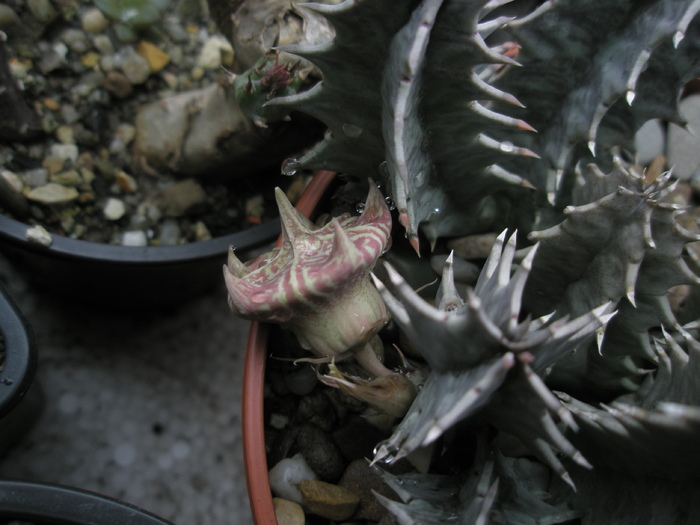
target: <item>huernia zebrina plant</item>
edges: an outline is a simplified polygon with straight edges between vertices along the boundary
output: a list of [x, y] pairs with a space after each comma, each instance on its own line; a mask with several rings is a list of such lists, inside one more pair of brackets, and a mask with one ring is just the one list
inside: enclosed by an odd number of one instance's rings
[[[452, 273], [453, 257], [448, 258], [435, 304], [427, 304], [391, 266], [376, 284], [386, 307], [367, 291], [381, 324], [391, 315], [432, 370], [390, 439], [378, 444], [374, 461], [378, 465], [432, 449], [433, 460], [477, 439], [472, 467], [451, 478], [432, 474], [383, 475], [402, 501], [381, 500], [401, 524], [436, 523], [557, 523], [579, 516], [589, 523], [646, 522], [656, 512], [658, 522], [677, 523], [695, 507], [689, 495], [700, 472], [700, 372], [699, 313], [689, 306], [680, 314], [670, 306], [669, 291], [685, 287], [688, 306], [697, 298], [698, 266], [692, 243], [700, 238], [686, 203], [679, 203], [674, 176], [635, 165], [634, 136], [643, 123], [655, 118], [685, 126], [677, 106], [684, 86], [700, 74], [700, 0], [487, 1], [483, 0], [348, 0], [337, 5], [306, 4], [304, 8], [326, 17], [336, 34], [327, 44], [283, 47], [318, 67], [324, 79], [306, 91], [268, 101], [267, 105], [314, 116], [329, 128], [323, 141], [294, 160], [300, 168], [336, 170], [355, 183], [373, 178], [396, 204], [396, 216], [411, 246], [424, 256], [453, 237], [477, 233], [501, 233], [474, 287], [459, 295]], [[347, 220], [365, 227], [383, 220], [372, 203], [379, 191], [370, 183], [367, 209], [359, 218], [336, 220], [319, 230], [320, 252], [368, 252], [338, 233]], [[281, 305], [278, 295], [260, 296], [228, 277], [233, 303], [253, 301], [262, 320]], [[335, 269], [304, 268], [300, 258], [296, 291], [306, 287], [310, 304], [318, 272], [329, 271], [328, 282], [341, 283]], [[291, 324], [305, 347], [318, 335], [306, 335], [302, 320]], [[265, 288], [274, 272], [261, 269], [256, 284]], [[238, 276], [249, 271], [234, 260], [227, 271]], [[336, 348], [317, 352], [320, 356], [346, 355]], [[374, 258], [361, 273], [366, 287]], [[379, 258], [387, 243], [373, 252]]]

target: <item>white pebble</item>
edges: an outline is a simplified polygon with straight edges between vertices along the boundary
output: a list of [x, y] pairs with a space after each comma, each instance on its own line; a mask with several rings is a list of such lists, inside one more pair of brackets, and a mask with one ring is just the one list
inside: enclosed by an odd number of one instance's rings
[[55, 144], [51, 146], [51, 156], [55, 156], [72, 162], [76, 162], [79, 155], [79, 151], [78, 147], [74, 144]]
[[143, 231], [139, 230], [132, 230], [123, 232], [122, 237], [122, 246], [148, 246], [148, 240], [146, 235]]
[[276, 496], [301, 504], [302, 498], [298, 485], [303, 480], [316, 480], [318, 478], [308, 465], [301, 454], [299, 453], [291, 458], [285, 458], [275, 465], [269, 472], [269, 477], [271, 489]]
[[126, 207], [125, 203], [121, 200], [116, 198], [108, 198], [105, 204], [103, 209], [103, 213], [106, 219], [114, 221], [118, 220], [124, 216], [126, 212]]

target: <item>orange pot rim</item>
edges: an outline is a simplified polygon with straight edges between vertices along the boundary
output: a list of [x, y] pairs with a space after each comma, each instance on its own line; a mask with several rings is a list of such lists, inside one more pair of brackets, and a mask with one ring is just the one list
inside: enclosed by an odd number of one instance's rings
[[[277, 525], [269, 480], [265, 446], [264, 423], [264, 389], [265, 367], [267, 356], [267, 343], [269, 327], [266, 323], [251, 322], [247, 339], [244, 362], [242, 400], [242, 423], [244, 466], [250, 506], [255, 525]], [[314, 211], [336, 174], [333, 172], [320, 170], [316, 172], [295, 208], [308, 217]]]

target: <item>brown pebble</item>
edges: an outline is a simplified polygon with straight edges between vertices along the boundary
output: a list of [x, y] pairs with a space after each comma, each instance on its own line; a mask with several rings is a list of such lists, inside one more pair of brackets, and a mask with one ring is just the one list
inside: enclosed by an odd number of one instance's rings
[[52, 111], [58, 111], [61, 107], [60, 103], [54, 99], [52, 98], [45, 98], [42, 102], [44, 106], [48, 109]]
[[126, 76], [117, 71], [110, 71], [105, 77], [103, 85], [106, 90], [118, 98], [125, 98], [131, 95], [133, 91], [133, 86]]
[[352, 491], [340, 486], [317, 480], [301, 480], [299, 484], [299, 489], [302, 495], [302, 505], [312, 513], [333, 520], [345, 520], [351, 517], [355, 513], [360, 501], [359, 497]]

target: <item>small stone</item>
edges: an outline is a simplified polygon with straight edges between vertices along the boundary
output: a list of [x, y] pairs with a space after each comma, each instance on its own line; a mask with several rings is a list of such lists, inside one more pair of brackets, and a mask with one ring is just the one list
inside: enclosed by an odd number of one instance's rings
[[116, 172], [115, 181], [120, 189], [126, 193], [132, 193], [136, 191], [138, 187], [136, 180], [130, 175], [125, 172], [120, 170]]
[[132, 46], [123, 47], [119, 54], [119, 67], [126, 77], [132, 84], [137, 85], [145, 82], [151, 73], [151, 69], [147, 60], [136, 52]]
[[14, 10], [11, 7], [4, 4], [0, 4], [0, 29], [6, 28], [18, 21], [18, 16]]
[[24, 184], [22, 180], [18, 175], [13, 172], [8, 170], [0, 169], [0, 176], [8, 182], [10, 187], [17, 192], [21, 193], [24, 187]]
[[360, 459], [352, 462], [346, 469], [338, 483], [338, 485], [351, 491], [358, 496], [360, 503], [354, 518], [372, 521], [378, 521], [388, 512], [375, 497], [374, 492], [376, 492], [391, 499], [398, 499], [394, 491], [387, 486], [376, 471], [371, 467], [365, 459]]
[[686, 121], [690, 131], [673, 124], [669, 124], [667, 143], [667, 149], [668, 165], [672, 167], [674, 176], [682, 180], [687, 180], [695, 173], [700, 170], [700, 138], [698, 134], [700, 130], [700, 95], [693, 95], [682, 100], [679, 104], [679, 112]]
[[122, 240], [121, 244], [125, 246], [148, 246], [148, 240], [146, 235], [144, 231], [138, 230], [131, 230], [123, 232], [122, 236]]
[[42, 23], [47, 23], [54, 19], [58, 14], [49, 0], [27, 0], [27, 4], [33, 16]]
[[665, 153], [665, 130], [663, 125], [659, 119], [652, 119], [643, 124], [636, 133], [634, 141], [636, 152], [636, 163], [643, 166], [649, 164], [652, 160]]
[[81, 63], [85, 68], [90, 69], [94, 68], [99, 64], [101, 57], [97, 52], [91, 51], [90, 52], [83, 54], [80, 58]]
[[175, 245], [179, 244], [181, 233], [181, 231], [177, 221], [171, 219], [169, 220], [165, 220], [161, 225], [160, 232], [158, 238], [159, 243], [163, 245]]
[[77, 161], [79, 153], [78, 147], [74, 144], [55, 144], [51, 146], [50, 152], [52, 156], [54, 156], [62, 158], [73, 163]]
[[43, 227], [39, 225], [29, 228], [28, 228], [25, 235], [28, 241], [48, 247], [52, 244], [52, 235]]
[[[65, 64], [65, 57], [63, 56], [54, 49], [49, 49], [41, 52], [37, 65], [40, 71], [45, 75], [61, 67]], [[65, 47], [61, 42], [61, 46], [65, 48]]]
[[44, 168], [35, 168], [37, 169], [27, 170], [21, 174], [22, 179], [25, 185], [29, 187], [36, 187], [44, 185], [48, 182], [49, 175], [49, 171]]
[[273, 498], [273, 505], [278, 525], [305, 525], [305, 515], [302, 507], [297, 503], [280, 498]]
[[310, 424], [305, 424], [300, 427], [297, 435], [296, 442], [309, 467], [318, 475], [321, 480], [330, 481], [335, 481], [342, 475], [345, 468], [345, 463], [343, 459], [342, 454], [329, 435], [314, 425]]
[[309, 512], [336, 521], [348, 519], [354, 514], [360, 502], [359, 496], [354, 492], [343, 487], [317, 480], [302, 480], [299, 484], [299, 489], [302, 495], [302, 505], [307, 508]]
[[50, 182], [44, 185], [34, 188], [28, 192], [27, 191], [26, 197], [31, 200], [45, 204], [53, 205], [56, 204], [64, 204], [78, 199], [79, 195], [78, 191], [74, 188], [64, 186], [54, 182]]
[[113, 198], [108, 198], [105, 203], [103, 210], [103, 214], [106, 219], [111, 221], [115, 221], [121, 219], [125, 215], [126, 211], [126, 207], [125, 203], [121, 199]]
[[260, 194], [249, 198], [246, 200], [245, 205], [246, 215], [250, 217], [261, 217], [264, 213], [265, 209], [264, 204], [264, 197]]
[[129, 97], [133, 92], [133, 87], [131, 81], [123, 74], [117, 71], [109, 71], [105, 76], [103, 84], [104, 89], [121, 99]]
[[71, 125], [77, 123], [81, 117], [81, 116], [76, 107], [71, 104], [63, 104], [60, 108], [60, 113], [62, 118], [66, 124]]
[[233, 61], [234, 53], [232, 46], [223, 36], [217, 35], [210, 36], [202, 47], [196, 61], [196, 66], [203, 69], [217, 69], [223, 65], [228, 66], [232, 65]]
[[29, 71], [33, 66], [32, 60], [14, 57], [10, 57], [8, 64], [12, 73], [16, 78], [21, 80], [26, 78]]
[[212, 239], [211, 233], [204, 222], [200, 221], [197, 221], [194, 226], [194, 233], [196, 241], [204, 241]]
[[93, 7], [85, 10], [81, 17], [81, 26], [84, 31], [88, 33], [100, 33], [107, 29], [109, 25], [109, 21], [98, 8]]
[[284, 379], [285, 383], [291, 392], [297, 395], [304, 396], [310, 393], [318, 383], [317, 375], [312, 365], [307, 363], [297, 365], [293, 370], [285, 374]]
[[52, 111], [56, 111], [60, 109], [61, 107], [60, 103], [54, 99], [52, 98], [46, 98], [42, 100], [43, 106]]
[[313, 480], [318, 479], [316, 475], [306, 462], [301, 454], [297, 454], [290, 458], [286, 458], [278, 462], [269, 472], [270, 487], [274, 495], [300, 504], [302, 503], [302, 497], [299, 487], [299, 483], [303, 480]]
[[108, 36], [104, 35], [96, 35], [93, 40], [93, 44], [97, 51], [103, 55], [111, 55], [115, 52], [114, 46], [111, 40]]
[[146, 41], [140, 41], [138, 44], [136, 49], [138, 54], [145, 58], [150, 68], [151, 72], [157, 72], [163, 69], [170, 61], [169, 55], [150, 42]]
[[171, 217], [178, 217], [183, 216], [201, 206], [206, 202], [206, 193], [200, 184], [195, 179], [186, 179], [170, 186], [163, 191], [161, 200], [159, 204], [164, 215]]
[[[42, 166], [48, 171], [49, 176], [58, 173], [62, 170], [65, 165], [65, 160], [61, 157], [51, 155], [44, 158], [42, 162]], [[42, 185], [45, 181], [41, 183]]]
[[81, 54], [87, 52], [90, 48], [90, 44], [84, 32], [78, 29], [69, 28], [63, 31], [60, 36], [60, 40], [64, 42], [69, 49], [76, 53]]
[[66, 144], [75, 144], [75, 140], [74, 133], [73, 129], [69, 126], [64, 125], [57, 128], [55, 133], [57, 138], [61, 143]]
[[497, 234], [493, 233], [487, 233], [485, 234], [470, 235], [449, 241], [447, 245], [448, 249], [454, 250], [455, 254], [464, 259], [483, 259], [487, 258], [497, 238]]
[[51, 181], [61, 184], [65, 186], [70, 186], [74, 187], [77, 186], [83, 182], [79, 172], [76, 170], [69, 170], [56, 174], [50, 177]]

